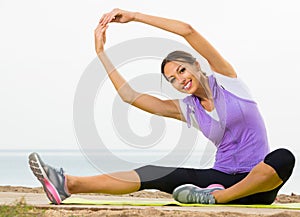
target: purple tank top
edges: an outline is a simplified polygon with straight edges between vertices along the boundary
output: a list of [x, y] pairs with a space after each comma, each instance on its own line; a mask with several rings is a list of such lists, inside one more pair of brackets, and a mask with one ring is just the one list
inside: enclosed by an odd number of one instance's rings
[[269, 153], [269, 149], [266, 130], [263, 120], [258, 109], [257, 104], [253, 101], [241, 98], [236, 96], [217, 84], [215, 77], [211, 75], [208, 77], [209, 85], [211, 89], [214, 101], [214, 105], [220, 120], [213, 119], [203, 108], [198, 97], [191, 95], [183, 99], [183, 101], [187, 106], [187, 123], [189, 127], [191, 124], [190, 114], [193, 112], [200, 129], [205, 136], [214, 143], [217, 148], [216, 158], [213, 168], [220, 171], [230, 174], [248, 172], [256, 165], [263, 160], [266, 154]]

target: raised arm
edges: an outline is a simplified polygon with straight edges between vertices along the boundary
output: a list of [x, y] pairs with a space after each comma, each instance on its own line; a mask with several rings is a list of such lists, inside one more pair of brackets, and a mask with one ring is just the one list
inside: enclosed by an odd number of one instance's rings
[[104, 46], [106, 39], [106, 33], [107, 25], [103, 26], [104, 25], [99, 24], [95, 30], [94, 34], [95, 36], [95, 48], [96, 52], [106, 71], [115, 88], [123, 101], [128, 103], [147, 112], [158, 115], [168, 117], [174, 118], [180, 120], [185, 121], [184, 117], [181, 112], [178, 100], [162, 100], [156, 97], [146, 94], [142, 94], [137, 92], [133, 89], [131, 87], [128, 83], [119, 73], [113, 65], [110, 60], [107, 56], [104, 50]]
[[101, 18], [100, 23], [105, 25], [110, 22], [114, 22], [125, 23], [130, 21], [134, 21], [143, 23], [165, 30], [184, 37], [187, 42], [200, 54], [207, 60], [213, 70], [219, 73], [229, 77], [237, 77], [236, 73], [232, 66], [228, 63], [212, 45], [198, 32], [194, 28], [188, 24], [177, 20], [170, 19], [138, 13], [130, 12], [118, 9], [114, 9], [114, 10], [106, 14]]

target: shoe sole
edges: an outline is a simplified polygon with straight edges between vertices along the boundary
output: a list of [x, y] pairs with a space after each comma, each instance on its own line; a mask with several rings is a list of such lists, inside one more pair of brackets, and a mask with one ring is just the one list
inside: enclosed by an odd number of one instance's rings
[[41, 183], [48, 198], [51, 202], [57, 205], [59, 205], [62, 201], [58, 192], [55, 187], [51, 182], [48, 177], [45, 171], [42, 166], [40, 157], [39, 156], [37, 153], [31, 153], [29, 157], [29, 164], [31, 169], [33, 173]]
[[191, 184], [185, 184], [180, 186], [179, 186], [176, 188], [175, 188], [173, 192], [174, 192], [178, 191], [176, 190], [183, 187], [200, 188], [203, 192], [209, 192], [213, 189], [218, 190], [223, 190], [225, 189], [223, 185], [219, 184], [212, 184], [205, 188], [201, 188], [195, 185]]
[[219, 190], [223, 190], [226, 188], [222, 185], [220, 184], [212, 184], [205, 188], [206, 189], [213, 189], [214, 188]]

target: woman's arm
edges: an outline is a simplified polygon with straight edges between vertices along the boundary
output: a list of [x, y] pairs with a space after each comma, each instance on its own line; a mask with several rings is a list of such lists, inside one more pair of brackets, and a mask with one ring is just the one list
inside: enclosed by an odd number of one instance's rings
[[126, 102], [147, 112], [155, 114], [162, 116], [174, 118], [180, 120], [185, 120], [182, 114], [180, 109], [178, 100], [162, 100], [153, 96], [146, 94], [142, 94], [137, 92], [133, 89], [131, 87], [128, 83], [119, 73], [115, 68], [109, 59], [104, 51], [104, 45], [106, 40], [105, 33], [108, 26], [99, 24], [95, 30], [95, 48], [96, 52], [106, 71], [115, 88], [120, 96], [124, 102]]
[[115, 22], [124, 23], [132, 21], [141, 22], [173, 33], [181, 36], [185, 38], [188, 43], [200, 54], [207, 60], [213, 70], [219, 73], [229, 77], [237, 77], [236, 73], [234, 69], [205, 38], [188, 24], [177, 20], [170, 19], [139, 13], [130, 12], [118, 9], [114, 9], [114, 10], [106, 14], [100, 19], [100, 23], [105, 24], [105, 25], [110, 22]]

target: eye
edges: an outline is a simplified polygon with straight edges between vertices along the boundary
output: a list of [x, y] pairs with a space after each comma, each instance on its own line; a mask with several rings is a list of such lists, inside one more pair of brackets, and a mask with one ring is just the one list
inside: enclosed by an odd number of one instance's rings
[[174, 77], [170, 78], [169, 81], [170, 83], [174, 83], [175, 79]]
[[181, 68], [179, 72], [180, 74], [185, 72], [186, 68], [182, 67], [184, 68]]

